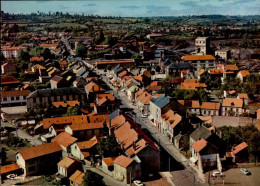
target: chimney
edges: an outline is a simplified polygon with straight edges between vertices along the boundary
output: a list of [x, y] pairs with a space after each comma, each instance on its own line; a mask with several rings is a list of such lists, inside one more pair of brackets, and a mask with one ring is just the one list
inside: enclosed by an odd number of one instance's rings
[[134, 140], [133, 143], [133, 149], [136, 150], [136, 144]]

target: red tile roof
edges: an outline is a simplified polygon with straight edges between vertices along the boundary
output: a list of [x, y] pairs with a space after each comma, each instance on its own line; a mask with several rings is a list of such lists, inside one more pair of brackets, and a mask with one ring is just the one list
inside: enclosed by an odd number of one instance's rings
[[76, 143], [80, 150], [81, 149], [89, 149], [97, 144], [101, 139], [99, 137], [95, 136], [90, 139], [91, 140], [79, 142]]
[[113, 166], [114, 164], [114, 160], [118, 157], [110, 157], [106, 158], [103, 158], [102, 161], [108, 166]]
[[71, 125], [66, 126], [68, 127], [73, 131], [87, 130], [94, 129], [99, 129], [104, 128], [104, 123], [102, 122], [98, 122], [100, 123], [87, 123], [83, 124], [79, 123]]
[[4, 76], [6, 77], [1, 77], [1, 85], [18, 84], [21, 83], [21, 82], [12, 76]]
[[85, 86], [85, 88], [88, 93], [91, 92], [95, 92], [106, 91], [104, 89], [94, 82], [93, 81], [89, 83]]
[[21, 169], [18, 165], [17, 163], [12, 163], [14, 164], [10, 164], [2, 166], [1, 167], [1, 175], [8, 174], [11, 172]]
[[198, 141], [196, 142], [192, 145], [192, 146], [197, 152], [199, 152], [207, 146], [207, 141], [202, 138]]
[[250, 72], [247, 70], [243, 70], [239, 72], [242, 76], [242, 77], [246, 77], [246, 76], [250, 75]]
[[65, 147], [67, 147], [77, 141], [77, 138], [73, 137], [68, 133], [67, 132], [63, 132], [61, 133], [52, 139], [52, 142], [56, 142], [55, 141], [59, 143], [61, 145]]
[[203, 102], [201, 106], [201, 109], [218, 110], [220, 109], [220, 103], [208, 102]]
[[62, 149], [58, 142], [50, 142], [52, 143], [48, 143], [36, 146], [35, 147], [31, 147], [19, 150], [18, 152], [20, 153], [24, 160], [27, 160], [35, 158], [49, 154], [57, 152], [62, 151]]
[[235, 155], [249, 146], [248, 145], [246, 142], [242, 142], [242, 143], [238, 145], [232, 149], [232, 153]]
[[78, 170], [76, 170], [75, 173], [70, 176], [69, 180], [78, 184], [81, 185], [83, 180], [84, 174], [84, 173]]
[[73, 158], [67, 156], [65, 157], [59, 162], [58, 163], [59, 166], [64, 168], [67, 169], [74, 164], [78, 165], [76, 164], [81, 164], [83, 163]]
[[234, 71], [239, 70], [237, 65], [225, 65], [224, 68], [225, 71]]
[[134, 160], [131, 159], [123, 155], [122, 155], [118, 157], [117, 157], [114, 162], [114, 164], [117, 164], [125, 168], [126, 168], [131, 165]]
[[12, 90], [10, 91], [1, 91], [1, 97], [8, 97], [23, 96], [27, 96], [31, 93], [30, 92], [29, 90]]
[[135, 61], [133, 60], [125, 60], [123, 61], [100, 61], [96, 63], [99, 64], [119, 64], [122, 63], [120, 64], [127, 63], [135, 63]]
[[238, 94], [238, 98], [241, 99], [248, 99], [248, 97], [249, 99], [248, 94], [244, 93], [245, 94]]
[[243, 106], [243, 101], [242, 99], [232, 98], [227, 98], [223, 99], [223, 101], [222, 106], [229, 107], [230, 107], [233, 106], [231, 107], [242, 108]]
[[210, 55], [186, 55], [188, 56], [183, 56], [181, 59], [185, 61], [190, 61], [205, 60], [216, 60], [216, 58], [214, 56]]
[[44, 61], [44, 58], [42, 57], [32, 57], [31, 59], [30, 57], [30, 62], [31, 62], [38, 61], [36, 62]]
[[52, 105], [57, 108], [61, 106], [61, 107], [65, 107], [69, 106], [73, 107], [77, 105], [81, 105], [80, 104], [78, 100], [75, 100], [71, 101], [66, 101], [52, 102]]

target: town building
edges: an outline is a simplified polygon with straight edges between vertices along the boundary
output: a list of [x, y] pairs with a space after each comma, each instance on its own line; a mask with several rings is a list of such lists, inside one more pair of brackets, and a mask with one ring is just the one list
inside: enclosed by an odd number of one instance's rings
[[26, 105], [27, 100], [26, 98], [30, 93], [30, 91], [28, 90], [16, 90], [4, 91], [5, 90], [1, 91], [1, 106], [19, 106]]
[[199, 37], [195, 39], [195, 46], [198, 46], [199, 47], [198, 54], [205, 55], [209, 54], [210, 46], [210, 39], [207, 37]]

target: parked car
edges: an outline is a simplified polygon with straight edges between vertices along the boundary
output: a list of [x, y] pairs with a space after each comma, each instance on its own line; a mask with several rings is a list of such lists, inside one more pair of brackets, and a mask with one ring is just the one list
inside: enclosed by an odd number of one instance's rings
[[247, 175], [251, 175], [251, 172], [250, 172], [246, 169], [245, 168], [241, 168], [240, 170], [243, 174]]
[[147, 118], [149, 116], [142, 114], [141, 118], [142, 117], [143, 118]]
[[217, 171], [214, 172], [212, 174], [213, 177], [221, 176], [223, 174]]
[[145, 184], [142, 184], [140, 180], [136, 180], [134, 181], [133, 181], [136, 186], [143, 186]]

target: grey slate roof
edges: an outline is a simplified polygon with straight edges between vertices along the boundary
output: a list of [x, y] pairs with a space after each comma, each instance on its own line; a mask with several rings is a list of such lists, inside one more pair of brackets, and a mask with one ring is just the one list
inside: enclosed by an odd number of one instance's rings
[[114, 74], [116, 74], [122, 71], [123, 69], [124, 68], [120, 67], [120, 65], [118, 65], [114, 68], [113, 69]]
[[200, 138], [204, 138], [205, 140], [211, 135], [211, 131], [207, 129], [203, 124], [202, 126], [201, 126], [191, 133], [190, 138], [191, 138], [196, 141], [200, 140], [198, 139]]
[[57, 95], [78, 95], [85, 94], [85, 92], [77, 88], [73, 87], [64, 87], [66, 88], [62, 88], [52, 89], [51, 88], [45, 89], [39, 89], [32, 92], [26, 97], [28, 98], [45, 97], [47, 97]]
[[179, 68], [194, 68], [191, 64], [187, 62], [182, 62], [184, 63], [172, 63], [166, 68], [174, 68], [172, 69], [176, 68], [174, 69]]
[[116, 110], [110, 114], [109, 113], [108, 118], [112, 119], [118, 116], [119, 114], [119, 109]]
[[162, 108], [168, 104], [169, 102], [170, 104], [170, 97], [169, 96], [165, 97], [165, 95], [163, 95], [157, 98], [155, 98], [152, 100], [154, 104], [160, 108]]

